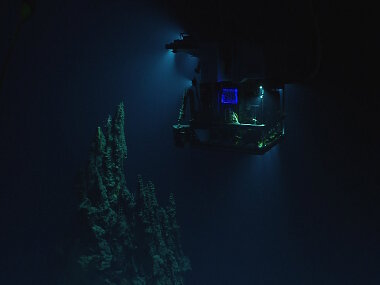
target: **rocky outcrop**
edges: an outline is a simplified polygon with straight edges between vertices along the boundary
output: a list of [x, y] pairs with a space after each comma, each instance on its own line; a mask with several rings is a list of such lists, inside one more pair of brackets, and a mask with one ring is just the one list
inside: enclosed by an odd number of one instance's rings
[[138, 189], [134, 192], [129, 191], [126, 184], [124, 162], [127, 156], [127, 149], [124, 131], [124, 105], [120, 104], [114, 116], [108, 118], [104, 131], [99, 126], [91, 147], [88, 165], [82, 175], [80, 184], [81, 198], [80, 210], [84, 223], [84, 230], [81, 235], [82, 253], [79, 262], [92, 281], [101, 284], [124, 285], [130, 284], [137, 285], [147, 284], [174, 285], [184, 284], [184, 273], [190, 269], [190, 262], [183, 252], [180, 241], [179, 227], [176, 220], [176, 208], [173, 195], [170, 195], [167, 208], [160, 206], [155, 193], [155, 188], [152, 182], [145, 182], [141, 176], [138, 177]]

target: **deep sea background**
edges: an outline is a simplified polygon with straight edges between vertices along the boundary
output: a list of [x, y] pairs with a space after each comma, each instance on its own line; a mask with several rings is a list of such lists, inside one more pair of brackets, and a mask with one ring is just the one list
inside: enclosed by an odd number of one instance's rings
[[[355, 9], [343, 10], [342, 14], [335, 14], [327, 8], [321, 26], [325, 53], [318, 80], [286, 85], [286, 139], [263, 156], [203, 150], [178, 149], [173, 146], [171, 125], [176, 121], [182, 92], [190, 80], [177, 71], [175, 56], [162, 47], [174, 39], [183, 28], [163, 11], [151, 4], [139, 1], [39, 1], [32, 19], [24, 25], [13, 55], [1, 96], [7, 99], [7, 116], [1, 121], [0, 238], [0, 284], [68, 284], [74, 261], [69, 250], [76, 240], [77, 196], [73, 188], [75, 173], [85, 164], [90, 142], [97, 126], [104, 124], [108, 115], [113, 113], [118, 103], [123, 101], [126, 107], [126, 135], [129, 155], [125, 166], [129, 190], [136, 189], [138, 173], [155, 183], [160, 202], [165, 204], [170, 192], [175, 194], [184, 250], [191, 260], [193, 269], [187, 276], [187, 284], [255, 284], [260, 285], [297, 284], [380, 284], [380, 239], [378, 178], [377, 119], [376, 90], [367, 74], [374, 59], [369, 52], [375, 36], [367, 37], [358, 24], [342, 30], [341, 21], [356, 16]], [[0, 6], [1, 64], [15, 26], [19, 6], [5, 0]], [[188, 58], [190, 68], [193, 59]]]

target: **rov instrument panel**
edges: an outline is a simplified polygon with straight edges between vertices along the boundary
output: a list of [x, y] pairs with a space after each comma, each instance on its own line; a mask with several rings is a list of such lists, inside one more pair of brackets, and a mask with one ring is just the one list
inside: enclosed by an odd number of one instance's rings
[[[191, 146], [240, 151], [255, 154], [262, 154], [266, 152], [279, 142], [285, 134], [284, 125], [284, 84], [264, 79], [247, 78], [237, 83], [227, 81], [211, 83], [201, 83], [199, 87], [195, 87], [198, 100], [190, 100], [191, 104], [197, 102], [197, 106], [188, 106], [192, 113], [187, 121], [179, 120], [177, 124], [173, 125], [174, 142], [178, 147]], [[181, 110], [184, 114], [188, 110]]]

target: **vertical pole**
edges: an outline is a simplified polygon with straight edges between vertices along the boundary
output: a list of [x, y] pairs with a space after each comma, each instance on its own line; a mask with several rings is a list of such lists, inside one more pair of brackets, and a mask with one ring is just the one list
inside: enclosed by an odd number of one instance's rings
[[282, 117], [281, 121], [282, 127], [282, 135], [286, 134], [285, 133], [284, 116], [285, 105], [285, 101], [284, 88], [282, 88], [280, 92], [281, 96], [282, 104], [282, 108], [281, 113], [282, 111], [281, 117]]
[[263, 101], [263, 97], [261, 97], [262, 112], [262, 124], [264, 124], [264, 110]]

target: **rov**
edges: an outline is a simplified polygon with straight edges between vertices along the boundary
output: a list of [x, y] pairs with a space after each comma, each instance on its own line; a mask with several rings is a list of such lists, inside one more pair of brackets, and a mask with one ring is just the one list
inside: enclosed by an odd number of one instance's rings
[[[229, 70], [224, 69], [221, 76], [222, 80], [217, 78], [211, 80], [210, 72], [213, 68], [208, 57], [213, 53], [220, 54], [217, 47], [210, 51], [210, 45], [203, 47], [190, 36], [181, 35], [182, 38], [164, 46], [174, 52], [185, 52], [200, 59], [192, 82], [192, 86], [185, 91], [177, 123], [173, 125], [174, 142], [176, 146], [181, 147], [188, 145], [192, 147], [201, 147], [213, 149], [232, 150], [254, 154], [262, 154], [268, 151], [284, 137], [284, 83], [263, 77], [246, 77], [238, 81], [234, 80]], [[229, 66], [225, 62], [217, 64], [214, 71], [218, 74], [218, 66]]]

